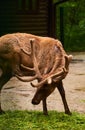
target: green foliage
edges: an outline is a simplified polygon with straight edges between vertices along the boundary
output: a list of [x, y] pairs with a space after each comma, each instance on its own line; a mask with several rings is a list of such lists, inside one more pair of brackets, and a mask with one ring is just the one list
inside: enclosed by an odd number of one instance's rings
[[5, 113], [1, 115], [0, 116], [0, 130], [85, 130], [85, 116], [84, 114], [74, 113], [70, 116], [67, 115], [63, 113], [59, 113], [55, 111], [51, 111], [49, 112], [49, 116], [44, 116], [42, 112], [34, 111], [18, 111], [10, 112], [10, 111]]
[[85, 1], [83, 0], [79, 1], [81, 0], [69, 0], [69, 2], [64, 2], [66, 3], [59, 5], [57, 8], [57, 12], [55, 13], [58, 13], [57, 16], [57, 32], [56, 32], [58, 36], [59, 39], [60, 37], [59, 38], [60, 34], [60, 28], [59, 28], [60, 26], [59, 21], [60, 23], [59, 19], [59, 8], [62, 7], [63, 7], [64, 13], [63, 11], [64, 15], [64, 46], [66, 50], [71, 51], [85, 51], [85, 39], [84, 41], [85, 33]]

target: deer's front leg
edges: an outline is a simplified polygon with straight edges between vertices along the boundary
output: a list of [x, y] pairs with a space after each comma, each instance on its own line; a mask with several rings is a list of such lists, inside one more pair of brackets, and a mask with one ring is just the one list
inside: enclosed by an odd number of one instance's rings
[[44, 115], [48, 115], [47, 105], [46, 100], [46, 98], [42, 100], [43, 109], [43, 113]]

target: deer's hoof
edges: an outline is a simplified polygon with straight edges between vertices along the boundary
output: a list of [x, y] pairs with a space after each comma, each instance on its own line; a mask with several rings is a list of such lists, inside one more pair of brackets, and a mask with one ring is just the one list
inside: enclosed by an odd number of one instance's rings
[[70, 111], [66, 111], [65, 114], [69, 115], [73, 115], [72, 114]]

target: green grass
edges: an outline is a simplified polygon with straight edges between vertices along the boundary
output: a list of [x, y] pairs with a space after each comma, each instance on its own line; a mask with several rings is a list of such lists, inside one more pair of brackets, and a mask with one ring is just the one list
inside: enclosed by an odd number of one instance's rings
[[74, 113], [70, 116], [67, 115], [61, 112], [61, 113], [54, 111], [49, 111], [49, 116], [44, 116], [42, 112], [34, 111], [14, 111], [12, 112], [8, 111], [10, 112], [5, 112], [5, 113], [0, 115], [0, 130], [85, 130], [85, 116], [84, 114]]

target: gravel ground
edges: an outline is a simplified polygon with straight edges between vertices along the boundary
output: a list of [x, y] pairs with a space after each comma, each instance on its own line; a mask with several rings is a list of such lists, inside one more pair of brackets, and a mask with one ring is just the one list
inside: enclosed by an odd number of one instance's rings
[[[63, 80], [65, 90], [66, 94], [67, 101], [71, 111], [76, 111], [81, 113], [85, 113], [85, 52], [81, 53], [72, 53], [73, 55], [73, 59], [71, 65], [70, 63], [70, 68], [69, 73], [66, 78], [66, 79]], [[1, 95], [1, 99], [2, 109], [6, 111], [7, 110], [17, 110], [15, 109], [22, 110], [42, 110], [42, 103], [38, 104], [40, 105], [35, 106], [31, 104], [31, 99], [32, 99], [34, 94], [36, 90], [37, 89], [32, 88], [29, 83], [24, 83], [18, 80], [14, 77], [3, 87]], [[47, 102], [48, 106], [48, 110], [51, 110], [64, 111], [63, 105], [61, 99], [61, 98], [57, 90], [57, 89], [48, 97]]]

